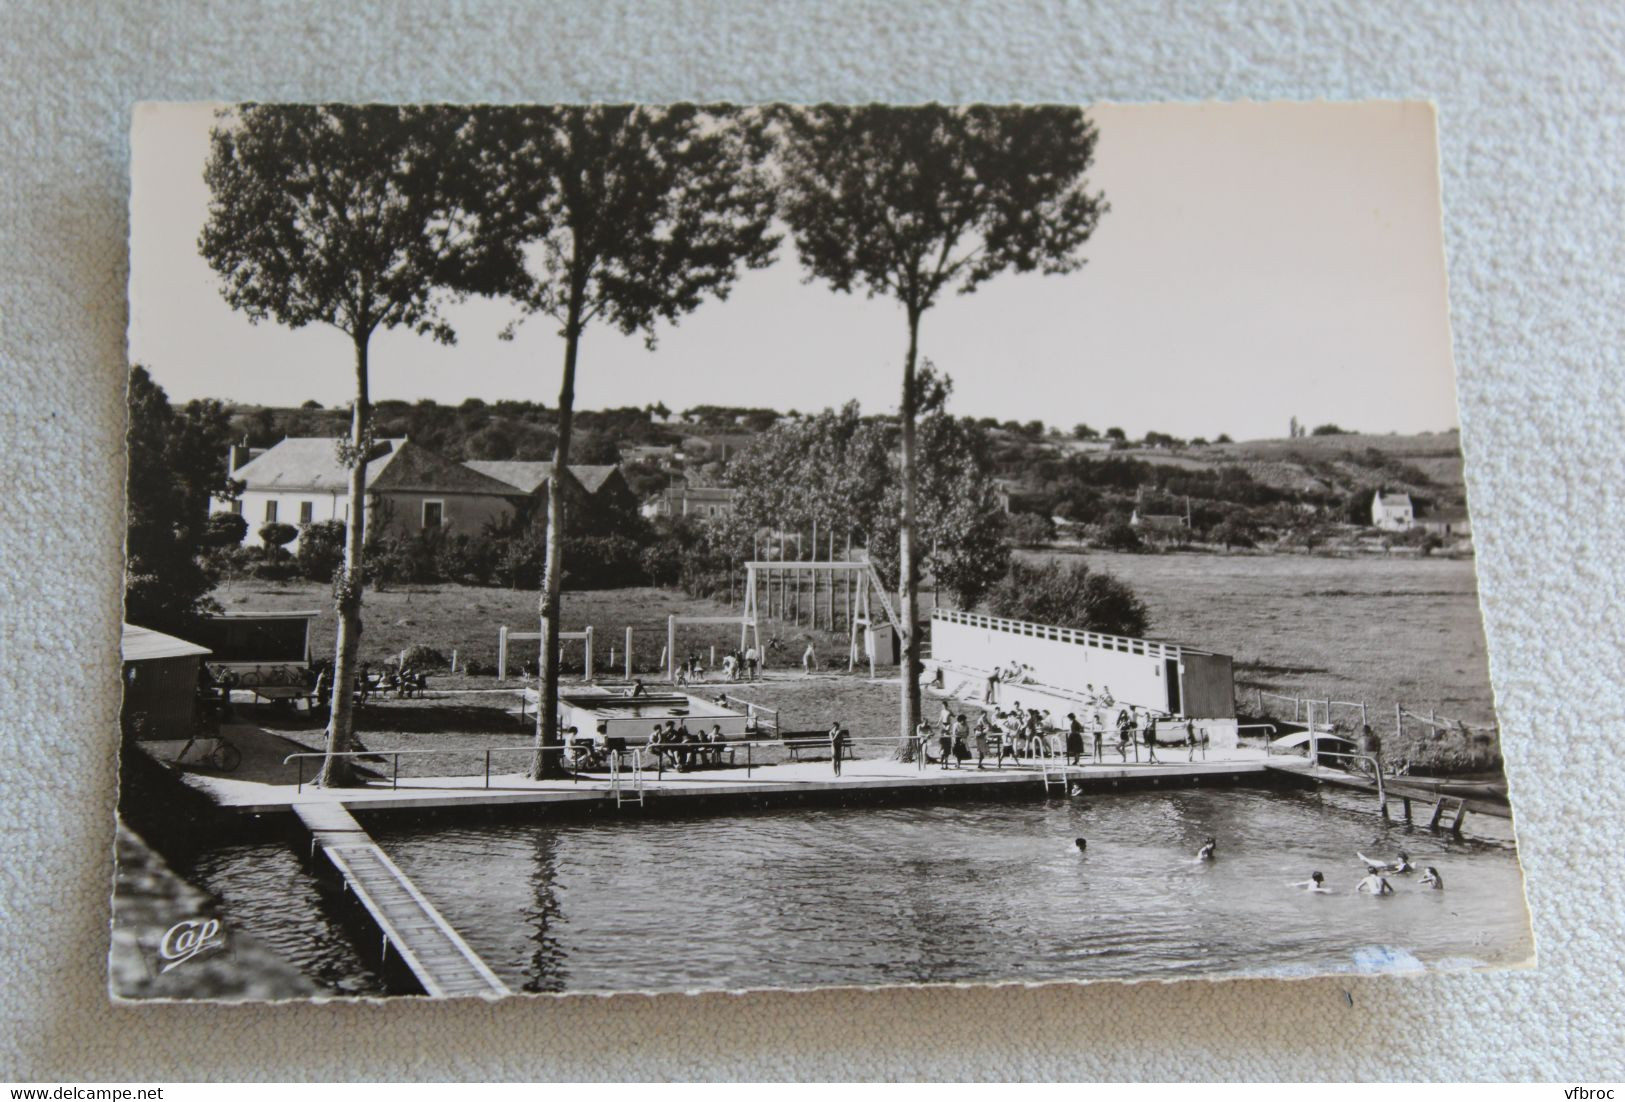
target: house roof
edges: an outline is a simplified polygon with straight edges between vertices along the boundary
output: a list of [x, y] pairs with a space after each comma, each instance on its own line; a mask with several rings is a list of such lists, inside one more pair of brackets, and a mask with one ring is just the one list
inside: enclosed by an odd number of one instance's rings
[[212, 653], [208, 648], [153, 630], [124, 623], [122, 628], [121, 647], [122, 660], [126, 662], [154, 660], [169, 658], [207, 655]]
[[[514, 488], [500, 480], [453, 462], [405, 438], [392, 438], [378, 441], [369, 461], [366, 483], [368, 491], [384, 491], [511, 495]], [[348, 471], [339, 461], [335, 437], [287, 438], [237, 469], [232, 476], [254, 491], [307, 491], [341, 493], [348, 489]]]
[[[537, 493], [551, 475], [554, 464], [550, 461], [493, 460], [469, 460], [462, 464], [474, 471], [501, 481], [528, 494]], [[617, 466], [569, 465], [568, 472], [589, 493], [596, 492], [617, 468]]]
[[618, 465], [570, 465], [570, 471], [577, 479], [590, 493], [597, 493], [618, 471]]
[[1411, 507], [1412, 503], [1407, 493], [1391, 493], [1387, 494], [1377, 491], [1374, 501], [1375, 505], [1381, 506], [1404, 507]]

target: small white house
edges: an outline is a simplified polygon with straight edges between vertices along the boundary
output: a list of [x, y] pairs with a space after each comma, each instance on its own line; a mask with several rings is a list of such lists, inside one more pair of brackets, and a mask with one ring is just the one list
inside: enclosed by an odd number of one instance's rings
[[1385, 494], [1379, 490], [1374, 495], [1372, 505], [1372, 526], [1387, 531], [1403, 531], [1411, 528], [1415, 520], [1413, 504], [1408, 494], [1400, 493]]

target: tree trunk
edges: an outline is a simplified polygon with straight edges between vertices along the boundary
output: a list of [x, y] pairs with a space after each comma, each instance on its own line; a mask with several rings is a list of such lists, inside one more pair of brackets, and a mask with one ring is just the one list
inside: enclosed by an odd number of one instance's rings
[[356, 388], [351, 427], [348, 502], [344, 559], [333, 585], [337, 621], [334, 664], [331, 681], [330, 714], [324, 745], [326, 756], [316, 783], [323, 787], [342, 787], [357, 783], [352, 758], [338, 756], [354, 749], [354, 692], [359, 644], [362, 631], [363, 553], [365, 534], [365, 496], [370, 424], [368, 345], [371, 333], [354, 336]]
[[562, 546], [565, 522], [564, 481], [567, 468], [573, 420], [574, 385], [580, 332], [579, 294], [573, 295], [565, 331], [566, 347], [559, 401], [556, 453], [548, 485], [548, 520], [543, 578], [539, 606], [540, 659], [539, 700], [536, 727], [536, 750], [529, 775], [533, 780], [567, 776], [559, 747], [563, 745], [558, 726], [560, 648], [559, 641]]
[[899, 535], [900, 572], [900, 618], [905, 632], [903, 653], [900, 761], [913, 760], [915, 734], [921, 715], [919, 640], [917, 630], [918, 612], [918, 584], [912, 551], [916, 480], [915, 461], [916, 377], [917, 343], [920, 313], [915, 306], [908, 309], [909, 341], [905, 365], [900, 414], [901, 427], [902, 511]]

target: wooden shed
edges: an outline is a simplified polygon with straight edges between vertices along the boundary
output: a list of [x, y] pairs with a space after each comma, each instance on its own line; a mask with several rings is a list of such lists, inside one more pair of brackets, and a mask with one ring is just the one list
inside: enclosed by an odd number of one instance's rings
[[123, 625], [121, 644], [123, 695], [121, 726], [125, 736], [144, 740], [183, 739], [191, 735], [195, 721], [200, 660], [211, 652], [205, 647], [160, 632], [127, 624]]

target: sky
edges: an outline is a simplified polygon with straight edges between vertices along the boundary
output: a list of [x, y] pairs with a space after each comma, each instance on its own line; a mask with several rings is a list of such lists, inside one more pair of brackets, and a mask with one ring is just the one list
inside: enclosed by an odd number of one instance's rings
[[[1290, 418], [1366, 432], [1436, 431], [1456, 426], [1434, 113], [1427, 103], [1093, 105], [1099, 140], [1088, 183], [1111, 204], [1084, 250], [1088, 263], [1072, 275], [1001, 275], [968, 296], [949, 296], [924, 316], [920, 352], [954, 380], [953, 413], [1103, 429], [1242, 439], [1285, 436]], [[808, 282], [787, 240], [772, 268], [744, 274], [730, 294], [657, 331], [657, 347], [598, 326], [582, 338], [576, 408], [663, 404], [676, 411], [700, 404], [818, 410], [856, 398], [867, 411], [896, 410], [908, 330], [900, 305]], [[219, 278], [196, 252], [209, 201], [202, 173], [217, 104], [142, 104], [135, 112], [132, 140], [130, 361], [145, 365], [175, 401], [207, 396], [248, 404], [347, 404], [353, 383], [350, 341], [336, 329], [253, 324], [221, 298]], [[511, 342], [497, 336], [518, 314], [508, 303], [475, 299], [451, 308], [455, 346], [397, 331], [379, 331], [371, 345], [372, 399], [557, 401], [564, 344], [545, 317], [526, 319]]]

